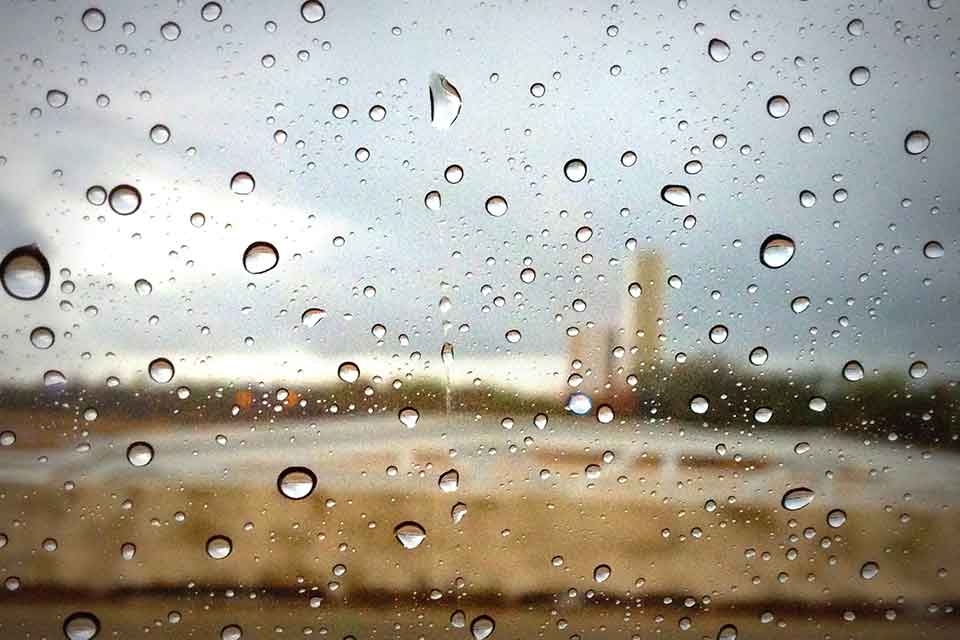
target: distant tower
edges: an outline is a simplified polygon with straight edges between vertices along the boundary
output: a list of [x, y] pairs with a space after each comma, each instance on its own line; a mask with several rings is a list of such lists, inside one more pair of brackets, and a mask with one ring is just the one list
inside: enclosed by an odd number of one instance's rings
[[[619, 365], [623, 367], [625, 374], [633, 373], [642, 378], [643, 372], [654, 360], [659, 343], [658, 337], [659, 333], [658, 320], [662, 317], [664, 300], [665, 268], [662, 255], [653, 251], [645, 251], [639, 253], [633, 261], [628, 264], [626, 271], [626, 280], [623, 290], [623, 307], [622, 322], [624, 331], [620, 340], [627, 353]], [[633, 297], [629, 292], [632, 283], [638, 283], [643, 291], [638, 297]]]

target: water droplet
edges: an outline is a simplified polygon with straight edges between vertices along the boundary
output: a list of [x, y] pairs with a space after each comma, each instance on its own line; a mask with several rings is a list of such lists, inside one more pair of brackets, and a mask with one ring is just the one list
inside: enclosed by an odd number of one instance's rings
[[152, 285], [147, 279], [140, 279], [136, 280], [134, 286], [137, 293], [142, 296], [146, 296], [152, 293]]
[[354, 362], [346, 361], [339, 365], [338, 370], [338, 376], [343, 382], [350, 383], [354, 383], [359, 379], [360, 373], [359, 367]]
[[386, 109], [381, 105], [375, 105], [370, 108], [368, 112], [368, 116], [372, 121], [376, 122], [380, 122], [384, 120], [386, 116]]
[[35, 348], [43, 350], [48, 349], [55, 343], [55, 336], [52, 330], [47, 327], [41, 326], [33, 329], [30, 334], [29, 338], [31, 343]]
[[581, 393], [574, 393], [569, 398], [566, 407], [567, 410], [577, 415], [586, 415], [592, 410], [592, 401], [588, 395]]
[[803, 190], [800, 194], [799, 198], [801, 206], [805, 208], [809, 208], [814, 206], [816, 202], [816, 195], [811, 191], [807, 190]]
[[0, 263], [0, 282], [8, 295], [19, 300], [34, 300], [43, 295], [49, 285], [50, 273], [49, 264], [45, 257], [35, 245], [17, 247], [10, 251]]
[[930, 241], [925, 244], [923, 251], [924, 256], [929, 259], [937, 259], [941, 258], [946, 254], [943, 247], [938, 241]]
[[461, 502], [457, 502], [452, 508], [451, 511], [451, 519], [453, 524], [456, 525], [460, 523], [467, 513], [467, 505]]
[[608, 579], [611, 575], [612, 571], [609, 565], [604, 564], [600, 564], [594, 569], [593, 576], [594, 580], [598, 583], [602, 583]]
[[930, 139], [927, 133], [921, 130], [913, 130], [906, 136], [904, 144], [906, 152], [911, 155], [917, 155], [926, 151], [930, 144]]
[[696, 395], [691, 398], [689, 405], [692, 412], [700, 415], [705, 414], [709, 408], [709, 400], [705, 397], [701, 395]]
[[458, 471], [454, 469], [450, 469], [442, 474], [439, 478], [438, 483], [439, 488], [445, 493], [457, 492], [459, 485], [459, 475]]
[[81, 15], [81, 22], [86, 29], [91, 32], [98, 32], [105, 26], [106, 20], [104, 13], [100, 10], [96, 8], [89, 8]]
[[810, 299], [805, 296], [798, 296], [791, 301], [791, 308], [794, 313], [799, 314], [804, 312], [810, 305]]
[[57, 370], [48, 370], [43, 375], [43, 382], [45, 387], [58, 387], [66, 384], [67, 380], [65, 375], [61, 372]]
[[578, 228], [575, 234], [576, 239], [580, 242], [585, 242], [589, 240], [593, 235], [593, 231], [591, 227], [587, 226], [583, 226]]
[[827, 408], [827, 403], [825, 399], [818, 396], [814, 396], [809, 399], [808, 404], [808, 408], [813, 411], [818, 412], [822, 412]]
[[729, 57], [731, 50], [728, 44], [724, 40], [713, 38], [715, 39], [710, 40], [708, 47], [708, 53], [711, 59], [716, 62], [723, 62]]
[[464, 170], [460, 165], [452, 164], [445, 169], [444, 176], [447, 182], [451, 184], [457, 184], [464, 178]]
[[306, 0], [301, 6], [300, 12], [303, 19], [309, 23], [317, 23], [325, 17], [325, 6], [318, 0]]
[[754, 413], [754, 420], [759, 423], [764, 424], [768, 423], [772, 417], [773, 413], [772, 409], [768, 407], [759, 407]]
[[483, 615], [474, 619], [471, 623], [470, 629], [474, 640], [484, 640], [493, 634], [495, 629], [495, 622], [490, 616]]
[[309, 328], [315, 327], [327, 314], [324, 310], [317, 308], [311, 308], [304, 311], [301, 317], [301, 323], [305, 326]]
[[789, 511], [797, 511], [809, 505], [814, 499], [815, 495], [813, 491], [807, 488], [802, 487], [790, 490], [783, 495], [781, 503], [784, 508]]
[[485, 207], [488, 214], [494, 217], [500, 217], [506, 214], [508, 209], [508, 204], [505, 198], [499, 195], [495, 195], [488, 198], [485, 204]]
[[605, 404], [601, 405], [597, 408], [597, 421], [603, 424], [608, 424], [614, 420], [615, 414], [611, 406]]
[[865, 580], [871, 580], [875, 578], [879, 573], [879, 567], [877, 563], [873, 562], [867, 562], [862, 565], [860, 572], [861, 577]]
[[911, 364], [909, 368], [909, 374], [911, 378], [916, 379], [920, 379], [926, 376], [928, 372], [928, 367], [926, 363], [922, 361], [916, 361]]
[[587, 166], [583, 160], [575, 158], [566, 162], [563, 169], [565, 177], [572, 182], [580, 182], [587, 176]]
[[761, 346], [758, 346], [751, 350], [749, 357], [749, 361], [756, 366], [761, 366], [766, 363], [768, 357], [768, 353], [767, 349]]
[[395, 527], [394, 532], [395, 537], [402, 546], [407, 549], [415, 549], [423, 542], [426, 536], [426, 532], [417, 522], [408, 521], [400, 524]]
[[516, 329], [512, 329], [505, 332], [505, 337], [506, 341], [512, 344], [516, 344], [522, 339], [522, 335], [520, 331]]
[[835, 509], [829, 512], [827, 516], [827, 523], [832, 528], [838, 528], [844, 525], [847, 519], [847, 514], [843, 510]]
[[107, 198], [107, 191], [101, 186], [95, 185], [88, 188], [86, 192], [86, 197], [89, 203], [95, 206], [100, 206], [106, 202]]
[[409, 429], [415, 428], [420, 416], [419, 412], [415, 408], [407, 407], [400, 410], [398, 414], [398, 418], [401, 423]]
[[213, 559], [219, 560], [228, 557], [232, 552], [232, 541], [228, 537], [220, 535], [216, 535], [208, 539], [206, 546], [206, 551], [208, 556]]
[[220, 4], [216, 2], [206, 2], [201, 9], [201, 16], [204, 21], [211, 22], [216, 21], [222, 15], [222, 8]]
[[863, 86], [870, 80], [870, 70], [864, 66], [857, 66], [850, 71], [849, 78], [851, 83], [855, 86]]
[[254, 242], [247, 247], [243, 256], [243, 267], [250, 273], [256, 275], [268, 272], [278, 265], [279, 255], [277, 250], [272, 244], [265, 242]]
[[855, 360], [850, 360], [843, 366], [842, 373], [844, 378], [849, 381], [859, 381], [863, 379], [864, 375], [864, 370], [861, 364]]
[[434, 73], [430, 76], [429, 88], [431, 124], [436, 128], [449, 128], [455, 121], [460, 113], [462, 105], [462, 99], [456, 87], [442, 75]]
[[545, 94], [545, 86], [541, 83], [538, 82], [531, 85], [529, 90], [531, 95], [534, 97], [539, 98], [543, 97]]
[[243, 636], [243, 631], [241, 626], [231, 624], [223, 627], [220, 633], [220, 640], [241, 640]]
[[760, 260], [767, 268], [776, 269], [784, 266], [793, 258], [795, 251], [795, 245], [793, 240], [786, 236], [778, 234], [774, 234], [767, 237], [762, 244], [760, 250]]
[[149, 134], [151, 141], [157, 144], [164, 144], [169, 141], [171, 134], [169, 128], [162, 124], [155, 124], [150, 130]]
[[94, 614], [87, 612], [76, 612], [67, 617], [63, 625], [63, 631], [64, 635], [67, 640], [93, 640], [98, 634], [100, 630], [100, 623], [98, 618]]
[[454, 345], [448, 342], [444, 342], [441, 349], [441, 361], [445, 366], [449, 366], [453, 363], [455, 355], [454, 354]]
[[176, 23], [171, 21], [164, 23], [161, 27], [160, 32], [163, 38], [168, 41], [175, 41], [181, 36], [181, 27]]
[[441, 195], [438, 191], [434, 190], [427, 193], [424, 199], [424, 204], [429, 210], [436, 211], [441, 210]]
[[666, 202], [674, 206], [681, 207], [685, 207], [689, 205], [691, 201], [691, 194], [687, 187], [680, 185], [665, 185], [661, 191], [661, 198]]
[[853, 19], [848, 22], [847, 26], [847, 30], [849, 34], [855, 36], [861, 36], [864, 32], [864, 22], [860, 19]]
[[635, 164], [637, 160], [637, 156], [635, 152], [628, 150], [621, 155], [620, 162], [625, 167], [631, 167]]
[[770, 116], [777, 119], [782, 118], [787, 115], [790, 109], [790, 102], [783, 96], [779, 95], [775, 95], [768, 100], [767, 105], [767, 110]]
[[128, 448], [126, 453], [128, 462], [135, 467], [143, 467], [149, 465], [154, 456], [154, 449], [149, 443], [140, 441], [131, 444]]
[[722, 325], [714, 325], [709, 332], [709, 339], [715, 344], [721, 344], [726, 341], [729, 335], [729, 332], [726, 326]]
[[255, 189], [256, 184], [254, 177], [250, 173], [241, 171], [234, 174], [230, 181], [230, 187], [232, 192], [238, 195], [250, 195]]
[[736, 640], [737, 638], [738, 630], [736, 626], [730, 624], [722, 626], [717, 635], [717, 640]]
[[60, 90], [49, 90], [46, 95], [46, 103], [53, 108], [61, 108], [67, 104], [68, 100], [68, 94]]
[[317, 481], [316, 475], [309, 468], [298, 466], [285, 468], [279, 475], [277, 481], [277, 485], [278, 489], [282, 495], [292, 500], [300, 500], [306, 498], [314, 491]]
[[120, 215], [129, 215], [137, 211], [141, 204], [141, 197], [140, 192], [134, 187], [126, 184], [122, 184], [115, 187], [110, 191], [109, 198], [109, 205], [114, 212]]
[[129, 542], [121, 544], [121, 558], [124, 560], [131, 560], [135, 557], [136, 553], [136, 548], [135, 544]]

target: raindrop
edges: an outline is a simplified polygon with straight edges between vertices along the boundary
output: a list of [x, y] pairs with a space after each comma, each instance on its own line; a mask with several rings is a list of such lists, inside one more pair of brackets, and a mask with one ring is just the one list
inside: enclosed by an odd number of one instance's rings
[[814, 499], [815, 495], [813, 491], [807, 488], [800, 487], [786, 492], [782, 498], [781, 504], [787, 511], [797, 511], [809, 505]]
[[773, 413], [772, 409], [768, 407], [759, 407], [754, 413], [754, 418], [756, 422], [763, 424], [768, 423], [772, 417]]
[[147, 280], [142, 278], [135, 281], [134, 286], [137, 293], [142, 296], [146, 296], [152, 293], [152, 284]]
[[803, 126], [798, 131], [798, 137], [800, 141], [806, 144], [812, 143], [815, 139], [815, 135], [813, 129], [808, 126]]
[[533, 97], [540, 98], [545, 95], [545, 86], [541, 83], [535, 83], [530, 86], [530, 93]]
[[301, 317], [301, 323], [305, 326], [309, 328], [315, 327], [327, 314], [324, 310], [317, 308], [311, 308], [304, 311]]
[[709, 400], [705, 397], [701, 395], [696, 395], [691, 398], [689, 405], [692, 412], [699, 415], [705, 414], [709, 408]]
[[314, 491], [317, 481], [316, 475], [309, 469], [305, 467], [293, 466], [285, 469], [278, 475], [277, 484], [278, 489], [282, 495], [292, 500], [300, 500], [306, 498]]
[[64, 91], [58, 90], [49, 90], [46, 95], [46, 103], [53, 108], [60, 108], [66, 105], [68, 101], [68, 95]]
[[637, 156], [635, 152], [628, 150], [623, 153], [620, 160], [621, 164], [625, 167], [631, 167], [635, 164], [637, 160]]
[[762, 244], [760, 250], [760, 259], [763, 265], [769, 268], [774, 269], [780, 268], [786, 265], [793, 258], [795, 251], [795, 245], [793, 240], [786, 236], [778, 234], [774, 234], [767, 237]]
[[909, 368], [909, 374], [911, 378], [916, 379], [920, 379], [926, 376], [928, 372], [928, 367], [926, 363], [922, 361], [916, 361], [911, 364]]
[[665, 185], [661, 191], [661, 198], [666, 202], [674, 206], [680, 207], [684, 207], [689, 205], [691, 201], [691, 194], [687, 187], [680, 185]]
[[123, 184], [115, 187], [111, 190], [108, 198], [111, 209], [116, 213], [122, 215], [129, 215], [137, 211], [141, 204], [141, 196], [139, 191], [133, 186]]
[[808, 190], [803, 190], [800, 194], [799, 198], [801, 206], [805, 208], [809, 208], [814, 206], [816, 202], [816, 195], [812, 192]]
[[205, 225], [206, 219], [204, 214], [200, 212], [194, 212], [190, 217], [190, 222], [194, 227], [199, 228], [203, 227]]
[[228, 557], [232, 552], [232, 542], [227, 536], [217, 535], [208, 539], [206, 546], [206, 551], [208, 556], [213, 559], [219, 560]]
[[713, 38], [715, 39], [710, 40], [708, 47], [708, 53], [711, 59], [716, 62], [724, 62], [729, 56], [731, 51], [729, 45], [724, 40]]
[[175, 372], [173, 364], [167, 358], [157, 358], [150, 362], [148, 369], [149, 377], [155, 382], [162, 384], [168, 383], [173, 379]]
[[612, 571], [609, 565], [603, 564], [599, 564], [594, 570], [593, 575], [594, 581], [598, 583], [602, 583], [606, 581], [611, 575]]
[[177, 23], [170, 21], [172, 22], [167, 22], [162, 25], [160, 31], [163, 38], [168, 41], [175, 41], [180, 37], [181, 33], [180, 27]]
[[220, 633], [220, 640], [241, 640], [243, 636], [243, 631], [240, 626], [231, 624], [223, 627]]
[[150, 129], [149, 136], [152, 141], [157, 144], [164, 144], [169, 141], [171, 134], [169, 128], [162, 124], [156, 124]]
[[767, 105], [767, 110], [770, 116], [777, 119], [782, 118], [787, 115], [790, 109], [790, 102], [783, 96], [779, 95], [775, 95], [768, 100]]
[[101, 206], [107, 201], [107, 192], [102, 186], [94, 185], [87, 189], [86, 193], [86, 197], [89, 203], [95, 206]]
[[131, 560], [135, 557], [136, 553], [136, 546], [132, 543], [127, 543], [121, 544], [121, 558], [125, 560]]
[[338, 370], [338, 376], [343, 382], [350, 383], [354, 383], [359, 379], [360, 373], [359, 367], [354, 362], [346, 361], [339, 365]]
[[453, 363], [454, 359], [454, 345], [448, 342], [444, 342], [441, 348], [441, 360], [444, 365], [449, 366]]
[[851, 83], [855, 86], [863, 86], [870, 80], [870, 70], [864, 66], [857, 66], [850, 71], [849, 78]]
[[154, 449], [149, 443], [140, 441], [132, 443], [127, 449], [126, 455], [129, 463], [135, 467], [143, 467], [149, 465], [154, 456]]
[[584, 161], [578, 158], [574, 158], [566, 162], [563, 169], [565, 177], [572, 182], [580, 182], [587, 176], [587, 167]]
[[475, 618], [471, 623], [470, 628], [474, 640], [484, 640], [493, 634], [495, 627], [495, 622], [491, 617], [484, 615]]
[[509, 343], [514, 344], [518, 343], [522, 339], [522, 335], [520, 331], [516, 329], [510, 329], [505, 334], [505, 338]]
[[271, 270], [278, 264], [279, 258], [277, 250], [272, 244], [265, 242], [254, 242], [248, 246], [244, 252], [243, 259], [243, 267], [250, 273], [255, 275], [265, 273]]
[[454, 469], [450, 469], [442, 474], [439, 478], [438, 485], [442, 492], [447, 493], [457, 492], [459, 485], [459, 475], [458, 471]]
[[451, 184], [456, 184], [463, 180], [464, 174], [463, 168], [459, 165], [455, 164], [451, 164], [445, 169], [444, 176], [447, 182]]
[[864, 22], [860, 19], [852, 19], [847, 25], [847, 30], [849, 34], [855, 36], [861, 36], [864, 32]]
[[586, 394], [580, 393], [573, 393], [570, 397], [565, 408], [576, 415], [586, 415], [592, 410], [592, 401]]
[[63, 625], [63, 632], [67, 640], [93, 640], [98, 634], [100, 630], [100, 623], [98, 618], [94, 614], [87, 612], [76, 612], [67, 617]]
[[206, 2], [201, 9], [201, 16], [204, 21], [211, 22], [216, 21], [222, 15], [222, 8], [220, 4], [216, 2]]
[[818, 396], [814, 396], [809, 399], [808, 404], [808, 408], [813, 411], [818, 412], [822, 412], [827, 408], [827, 403], [825, 399]]
[[722, 344], [728, 338], [729, 332], [726, 326], [722, 325], [714, 325], [709, 332], [709, 339], [715, 344]]
[[254, 177], [250, 173], [241, 171], [234, 174], [230, 181], [230, 187], [233, 193], [240, 195], [248, 195], [254, 191], [256, 185]]
[[436, 128], [449, 128], [455, 121], [461, 112], [462, 100], [457, 88], [442, 75], [435, 73], [430, 76], [429, 88], [431, 124]]
[[456, 525], [460, 523], [467, 513], [468, 510], [466, 504], [459, 502], [452, 507], [451, 512], [451, 519], [453, 524]]
[[930, 241], [925, 244], [923, 251], [924, 256], [929, 259], [937, 259], [941, 258], [946, 254], [942, 245], [936, 241]]
[[864, 370], [861, 364], [855, 360], [851, 360], [845, 364], [842, 370], [843, 377], [847, 380], [853, 382], [862, 380], [864, 376]]
[[441, 195], [438, 191], [434, 190], [427, 193], [424, 199], [424, 204], [429, 210], [436, 211], [441, 210]]
[[495, 195], [488, 198], [485, 204], [485, 207], [488, 214], [494, 217], [500, 217], [506, 214], [508, 208], [508, 204], [505, 198], [499, 195]]
[[414, 429], [416, 426], [420, 416], [419, 412], [415, 408], [407, 407], [400, 410], [398, 414], [398, 418], [401, 423], [409, 429]]
[[370, 108], [368, 112], [368, 116], [371, 120], [375, 122], [379, 122], [383, 121], [386, 116], [386, 109], [381, 105], [375, 105]]
[[422, 543], [426, 536], [426, 531], [417, 522], [408, 521], [400, 524], [395, 527], [394, 532], [395, 537], [402, 546], [407, 549], [415, 549]]
[[29, 338], [31, 343], [35, 348], [43, 350], [48, 349], [55, 343], [55, 336], [52, 330], [47, 327], [41, 326], [33, 329], [30, 334]]
[[49, 263], [36, 245], [18, 247], [10, 251], [0, 263], [0, 282], [8, 295], [19, 300], [34, 300], [43, 295], [49, 285], [50, 273]]
[[61, 372], [57, 370], [48, 370], [43, 375], [43, 382], [45, 387], [55, 387], [65, 385], [67, 381], [66, 376]]
[[768, 353], [767, 349], [761, 346], [758, 346], [751, 350], [749, 357], [749, 361], [756, 366], [761, 366], [766, 363], [768, 357]]
[[603, 424], [608, 424], [614, 420], [615, 414], [612, 408], [608, 405], [604, 404], [605, 405], [600, 405], [597, 409], [597, 421]]
[[904, 144], [906, 152], [911, 155], [917, 155], [926, 151], [930, 144], [930, 139], [927, 133], [921, 130], [913, 130], [906, 136]]
[[791, 301], [791, 308], [794, 313], [798, 314], [802, 313], [809, 307], [811, 302], [809, 298], [805, 296], [798, 296]]
[[99, 32], [105, 25], [106, 19], [104, 13], [100, 10], [96, 8], [88, 8], [82, 15], [81, 20], [84, 27], [91, 32]]
[[722, 626], [717, 635], [717, 640], [736, 640], [737, 638], [738, 630], [736, 626], [730, 624]]
[[862, 565], [860, 572], [861, 577], [865, 580], [871, 580], [875, 578], [879, 573], [879, 567], [877, 563], [873, 562], [867, 562]]
[[832, 528], [838, 528], [844, 525], [847, 519], [847, 514], [843, 510], [835, 509], [829, 512], [827, 516], [827, 523]]
[[325, 6], [318, 0], [306, 0], [301, 6], [300, 12], [303, 19], [309, 23], [317, 23], [325, 17]]

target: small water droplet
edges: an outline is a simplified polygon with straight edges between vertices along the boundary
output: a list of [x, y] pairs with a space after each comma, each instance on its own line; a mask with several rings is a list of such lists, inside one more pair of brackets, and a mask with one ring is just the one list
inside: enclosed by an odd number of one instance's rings
[[448, 342], [444, 342], [441, 349], [441, 361], [445, 366], [449, 366], [453, 363], [454, 359], [454, 345]]
[[394, 532], [395, 537], [402, 546], [407, 549], [415, 549], [423, 542], [426, 536], [426, 530], [416, 522], [408, 521], [400, 524], [395, 527]]
[[279, 255], [277, 250], [272, 244], [265, 242], [254, 242], [248, 246], [244, 252], [243, 259], [243, 267], [250, 273], [256, 275], [268, 272], [278, 265]]
[[458, 90], [447, 78], [440, 74], [435, 73], [431, 75], [429, 84], [430, 110], [431, 123], [433, 127], [442, 129], [449, 128], [455, 121], [459, 115], [462, 107], [462, 99]]
[[793, 240], [786, 236], [778, 234], [774, 234], [767, 237], [762, 244], [760, 250], [760, 259], [763, 265], [772, 269], [777, 269], [783, 267], [793, 258], [795, 251], [795, 245]]
[[316, 475], [309, 468], [298, 466], [285, 468], [279, 475], [277, 481], [277, 485], [278, 489], [282, 495], [292, 500], [300, 500], [306, 498], [314, 491], [317, 481]]
[[789, 511], [797, 511], [809, 505], [815, 499], [815, 494], [812, 490], [802, 487], [787, 491], [783, 496], [781, 503], [784, 508]]
[[134, 286], [137, 293], [142, 296], [146, 296], [152, 294], [152, 284], [147, 280], [142, 278], [135, 281]]

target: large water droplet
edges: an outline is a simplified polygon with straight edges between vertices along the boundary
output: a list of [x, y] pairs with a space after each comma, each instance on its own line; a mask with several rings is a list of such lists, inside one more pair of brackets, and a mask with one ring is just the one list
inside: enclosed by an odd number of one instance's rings
[[871, 580], [875, 578], [879, 573], [879, 565], [874, 562], [867, 562], [862, 565], [860, 572], [861, 577], [865, 580]]
[[578, 158], [574, 158], [566, 162], [563, 169], [565, 177], [572, 182], [580, 182], [587, 176], [587, 167], [584, 161]]
[[842, 509], [834, 509], [829, 512], [827, 516], [827, 523], [832, 528], [838, 528], [844, 525], [847, 519], [847, 515]]
[[920, 379], [926, 376], [928, 372], [928, 366], [925, 362], [921, 361], [916, 361], [911, 364], [909, 368], [909, 374], [911, 378], [916, 379]]
[[500, 217], [506, 214], [508, 210], [508, 204], [505, 198], [499, 195], [495, 195], [488, 198], [485, 204], [485, 207], [488, 214], [494, 217]]
[[306, 498], [314, 491], [317, 481], [316, 475], [309, 469], [305, 467], [295, 466], [293, 467], [288, 467], [279, 474], [277, 482], [277, 487], [281, 494], [290, 499], [295, 500], [300, 500]]
[[152, 293], [152, 284], [147, 280], [142, 278], [135, 281], [134, 286], [137, 293], [142, 296], [146, 296]]
[[609, 565], [601, 564], [594, 568], [593, 577], [596, 583], [602, 583], [606, 581], [611, 575], [612, 571]]
[[50, 276], [50, 267], [45, 257], [35, 245], [17, 247], [10, 251], [0, 263], [0, 282], [8, 295], [20, 300], [32, 300], [41, 297], [48, 287]]
[[277, 250], [272, 244], [265, 242], [254, 242], [248, 246], [244, 252], [243, 259], [243, 266], [250, 273], [255, 275], [265, 273], [277, 266], [279, 259], [279, 255]]
[[241, 640], [243, 636], [243, 631], [241, 626], [232, 624], [222, 627], [220, 634], [220, 640]]
[[462, 107], [462, 99], [457, 88], [442, 75], [435, 73], [430, 76], [429, 88], [431, 124], [436, 128], [449, 128], [455, 121], [459, 115]]
[[230, 187], [232, 192], [238, 195], [249, 195], [255, 190], [256, 182], [251, 173], [241, 171], [233, 175], [230, 181]]
[[422, 543], [426, 536], [426, 531], [416, 522], [408, 521], [400, 524], [395, 527], [394, 533], [397, 540], [405, 549], [415, 549]]
[[120, 215], [129, 215], [137, 211], [141, 204], [141, 196], [139, 191], [131, 185], [122, 184], [113, 188], [108, 196], [109, 205], [114, 212]]
[[684, 207], [689, 205], [691, 201], [691, 194], [687, 187], [680, 185], [665, 185], [661, 191], [661, 198], [666, 202], [674, 206], [680, 207]]
[[322, 309], [316, 308], [309, 308], [303, 312], [301, 319], [301, 323], [308, 328], [313, 328], [326, 316], [326, 312]]
[[778, 234], [774, 234], [767, 237], [762, 244], [760, 250], [760, 259], [762, 263], [769, 268], [776, 269], [784, 266], [793, 258], [795, 251], [795, 245], [793, 240], [786, 236]]
[[447, 182], [451, 184], [456, 184], [462, 181], [464, 174], [464, 170], [460, 165], [452, 164], [445, 169], [444, 176]]
[[154, 457], [154, 449], [149, 443], [140, 441], [131, 444], [128, 448], [126, 453], [128, 462], [135, 467], [143, 467], [149, 465]]
[[175, 372], [173, 364], [167, 358], [157, 358], [150, 362], [148, 369], [149, 377], [155, 382], [162, 384], [168, 383], [173, 379]]
[[471, 622], [470, 629], [474, 640], [484, 640], [492, 635], [495, 629], [495, 621], [490, 616], [483, 615], [476, 618]]
[[737, 638], [738, 631], [737, 627], [731, 624], [722, 626], [717, 635], [717, 640], [736, 640]]
[[401, 423], [409, 429], [415, 428], [420, 416], [419, 412], [415, 408], [407, 407], [400, 410], [398, 414], [398, 418]]
[[713, 38], [708, 45], [708, 53], [711, 59], [716, 62], [724, 62], [729, 56], [731, 51], [728, 43], [720, 39]]
[[906, 152], [911, 155], [917, 155], [926, 151], [930, 144], [930, 139], [927, 133], [921, 130], [913, 130], [906, 136], [904, 144]]
[[761, 346], [758, 346], [751, 350], [749, 357], [749, 361], [756, 366], [761, 366], [766, 363], [768, 357], [768, 353], [767, 349]]
[[212, 1], [204, 4], [201, 9], [201, 16], [204, 21], [211, 22], [216, 21], [222, 15], [222, 6], [217, 2], [212, 2]]
[[426, 208], [432, 211], [436, 211], [440, 210], [442, 205], [441, 195], [437, 190], [432, 190], [425, 195], [424, 202]]
[[359, 379], [360, 373], [359, 367], [354, 362], [346, 361], [339, 365], [338, 370], [338, 377], [343, 381], [347, 383], [354, 383]]
[[805, 296], [798, 296], [791, 301], [791, 308], [794, 313], [798, 314], [802, 313], [809, 307], [811, 302], [809, 298]]
[[697, 395], [691, 398], [689, 405], [692, 412], [702, 415], [706, 413], [709, 408], [709, 401], [705, 396]]
[[945, 250], [941, 243], [934, 241], [930, 241], [925, 244], [923, 251], [924, 256], [929, 259], [937, 259], [942, 258], [945, 254]]
[[768, 100], [767, 105], [767, 110], [770, 116], [777, 119], [785, 117], [790, 109], [790, 103], [783, 95], [775, 95]]
[[459, 472], [455, 469], [450, 469], [444, 473], [439, 477], [438, 484], [439, 488], [445, 493], [449, 493], [456, 492], [459, 486]]
[[181, 27], [175, 22], [170, 21], [163, 24], [160, 30], [161, 36], [168, 41], [175, 41], [181, 36]]
[[586, 415], [592, 410], [592, 402], [589, 396], [583, 393], [574, 393], [569, 398], [566, 406], [567, 410], [577, 415]]
[[162, 124], [156, 124], [150, 129], [149, 136], [152, 142], [156, 144], [164, 144], [170, 140], [171, 133], [168, 127]]
[[232, 552], [232, 541], [227, 536], [217, 535], [208, 539], [206, 546], [206, 550], [207, 554], [210, 558], [219, 560], [228, 557]]
[[457, 502], [452, 508], [451, 511], [451, 519], [454, 525], [459, 524], [466, 515], [468, 511], [467, 505], [461, 502]]
[[855, 86], [863, 86], [870, 80], [870, 70], [864, 66], [857, 66], [850, 71], [849, 78], [851, 83]]
[[94, 614], [87, 612], [76, 612], [67, 617], [63, 625], [63, 631], [64, 635], [67, 640], [93, 640], [98, 634], [100, 630], [100, 623], [98, 618]]
[[98, 32], [105, 26], [106, 20], [104, 13], [100, 10], [96, 8], [88, 8], [82, 15], [81, 20], [84, 27], [91, 32]]
[[855, 360], [851, 360], [845, 364], [842, 370], [843, 377], [847, 380], [853, 382], [862, 380], [864, 376], [864, 370], [861, 364]]
[[709, 339], [715, 344], [721, 344], [726, 341], [729, 335], [729, 331], [727, 327], [723, 325], [714, 325], [709, 332]]
[[321, 20], [325, 17], [325, 6], [318, 0], [306, 0], [301, 6], [300, 12], [303, 19], [309, 23], [315, 23]]
[[441, 349], [441, 359], [442, 363], [446, 366], [450, 366], [453, 362], [455, 357], [454, 348], [453, 344], [448, 342], [444, 342]]
[[50, 328], [41, 326], [32, 330], [29, 338], [31, 343], [35, 348], [43, 350], [48, 349], [55, 343], [55, 336], [53, 332]]
[[50, 107], [58, 109], [66, 105], [68, 101], [68, 94], [62, 90], [49, 90], [46, 95], [46, 102]]
[[789, 511], [797, 511], [809, 505], [815, 499], [815, 493], [810, 489], [802, 487], [790, 490], [783, 495], [781, 503], [784, 508]]

